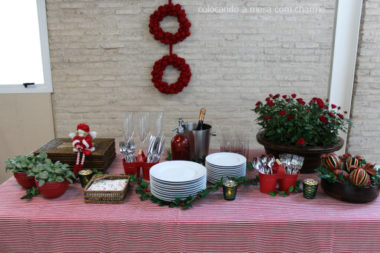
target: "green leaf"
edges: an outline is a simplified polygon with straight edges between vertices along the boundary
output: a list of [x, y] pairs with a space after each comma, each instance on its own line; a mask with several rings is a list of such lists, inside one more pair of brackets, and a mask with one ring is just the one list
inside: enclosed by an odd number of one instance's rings
[[274, 197], [277, 195], [276, 192], [273, 191], [268, 194]]
[[39, 187], [41, 187], [45, 184], [45, 180], [38, 180]]
[[294, 186], [290, 186], [288, 190], [289, 194], [290, 193], [294, 191]]

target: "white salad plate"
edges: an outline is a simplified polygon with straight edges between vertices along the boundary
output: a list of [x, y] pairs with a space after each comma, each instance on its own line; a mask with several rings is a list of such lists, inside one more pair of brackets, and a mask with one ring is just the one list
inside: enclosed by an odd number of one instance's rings
[[180, 183], [191, 182], [199, 179], [206, 174], [206, 168], [202, 165], [194, 162], [186, 161], [170, 161], [159, 163], [153, 166], [150, 170], [150, 177], [161, 181], [175, 183]]
[[238, 166], [242, 164], [247, 162], [247, 158], [242, 155], [236, 153], [224, 152], [221, 152], [217, 153], [211, 154], [206, 157], [206, 162], [213, 165], [221, 167], [231, 167]]

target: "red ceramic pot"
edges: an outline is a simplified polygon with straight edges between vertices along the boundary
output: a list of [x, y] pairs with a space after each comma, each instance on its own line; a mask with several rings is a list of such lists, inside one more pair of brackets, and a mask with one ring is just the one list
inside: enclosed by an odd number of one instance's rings
[[66, 180], [62, 182], [48, 182], [43, 185], [43, 186], [40, 187], [38, 186], [38, 182], [39, 181], [35, 180], [37, 188], [41, 195], [46, 198], [56, 198], [64, 194], [68, 187], [69, 183], [67, 180]]
[[122, 159], [125, 175], [137, 175], [135, 176], [140, 177], [140, 171], [141, 163], [137, 162], [129, 163], [125, 162], [125, 160], [123, 157], [123, 161]]
[[151, 167], [159, 163], [159, 161], [155, 163], [146, 163], [142, 164], [143, 176], [144, 180], [149, 181], [150, 179], [150, 172], [149, 174]]
[[299, 172], [297, 174], [293, 175], [291, 175], [287, 174], [283, 176], [283, 177], [279, 179], [279, 187], [281, 191], [285, 191], [285, 192], [289, 193], [288, 191], [291, 186], [295, 187], [296, 183], [298, 178]]
[[265, 193], [267, 194], [276, 190], [276, 188], [278, 176], [277, 174], [265, 174], [259, 173], [260, 192]]
[[34, 177], [28, 177], [26, 173], [19, 172], [15, 172], [14, 174], [14, 178], [15, 176], [17, 182], [23, 187], [27, 189], [31, 188], [35, 185], [35, 181]]

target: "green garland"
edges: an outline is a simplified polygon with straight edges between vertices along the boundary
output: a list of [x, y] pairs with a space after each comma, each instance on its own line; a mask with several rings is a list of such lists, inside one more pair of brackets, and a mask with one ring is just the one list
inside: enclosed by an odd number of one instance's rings
[[[213, 192], [218, 191], [223, 184], [223, 178], [216, 182], [214, 185], [210, 186], [203, 190], [199, 192], [194, 196], [188, 196], [187, 198], [183, 199], [178, 198], [170, 202], [161, 200], [155, 197], [148, 191], [149, 183], [144, 181], [139, 177], [138, 179], [136, 175], [129, 175], [130, 179], [130, 182], [134, 182], [138, 184], [137, 185], [136, 193], [140, 195], [140, 200], [145, 201], [149, 199], [154, 203], [158, 204], [160, 206], [167, 206], [171, 208], [179, 207], [183, 210], [185, 210], [192, 207], [192, 203], [198, 200], [206, 198], [209, 194], [209, 193]], [[245, 177], [241, 177], [237, 178], [230, 178], [236, 181], [239, 185], [243, 185], [247, 186], [252, 185], [258, 185], [258, 178], [252, 179], [248, 179]]]

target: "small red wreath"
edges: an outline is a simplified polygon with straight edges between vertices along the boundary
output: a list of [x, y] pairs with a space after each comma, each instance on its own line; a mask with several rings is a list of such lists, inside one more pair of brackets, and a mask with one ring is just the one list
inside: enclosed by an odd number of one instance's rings
[[[179, 4], [174, 5], [170, 3], [159, 7], [150, 17], [150, 23], [149, 25], [150, 29], [150, 33], [153, 34], [155, 39], [160, 41], [165, 44], [172, 45], [184, 40], [191, 34], [190, 31], [191, 24], [187, 19], [185, 10], [183, 10]], [[169, 32], [165, 32], [160, 26], [160, 22], [167, 16], [172, 16], [176, 17], [180, 25], [178, 31], [174, 34]]]
[[[157, 89], [161, 92], [167, 94], [176, 94], [182, 91], [188, 84], [191, 78], [191, 72], [190, 67], [183, 58], [179, 57], [175, 54], [171, 55], [167, 55], [154, 63], [152, 74], [152, 81]], [[162, 81], [162, 78], [165, 70], [168, 65], [171, 65], [177, 69], [181, 72], [177, 82], [170, 84], [166, 82]]]

